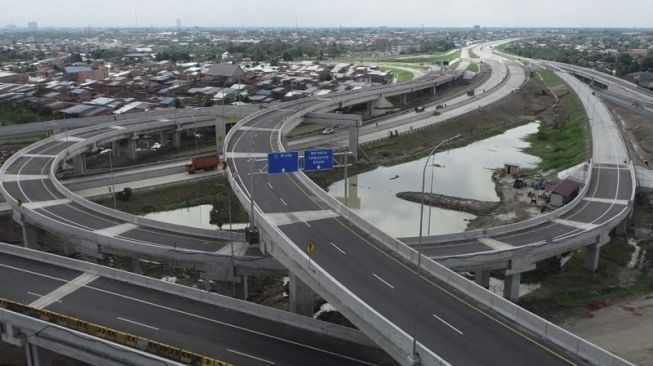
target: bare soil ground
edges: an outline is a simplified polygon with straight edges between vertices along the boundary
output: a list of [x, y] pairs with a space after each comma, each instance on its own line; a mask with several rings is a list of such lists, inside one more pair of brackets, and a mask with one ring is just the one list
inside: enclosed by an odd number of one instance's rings
[[606, 104], [612, 112], [623, 134], [632, 159], [636, 164], [644, 166], [643, 162], [648, 161], [653, 168], [653, 124], [650, 119], [610, 102], [606, 102]]
[[591, 313], [590, 317], [574, 317], [561, 323], [562, 327], [592, 342], [613, 352], [638, 365], [653, 365], [653, 295], [648, 295], [621, 301]]

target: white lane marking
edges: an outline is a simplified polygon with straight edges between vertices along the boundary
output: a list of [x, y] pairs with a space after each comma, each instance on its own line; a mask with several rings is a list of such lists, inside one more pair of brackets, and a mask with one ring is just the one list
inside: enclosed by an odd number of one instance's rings
[[268, 132], [275, 132], [279, 130], [277, 129], [268, 128], [258, 127], [243, 126], [239, 127], [239, 130], [249, 131]]
[[111, 126], [110, 128], [117, 130], [122, 130], [126, 128], [123, 126], [115, 125], [117, 126]]
[[99, 276], [93, 274], [87, 273], [83, 273], [74, 279], [28, 305], [38, 309], [42, 309], [83, 287], [98, 278]]
[[332, 242], [330, 242], [331, 245], [340, 252], [344, 255], [346, 254], [346, 252], [340, 248], [335, 244]]
[[[133, 301], [139, 303], [151, 306], [155, 308], [162, 309], [175, 313], [217, 324], [249, 333], [290, 344], [307, 349], [313, 350], [352, 361], [362, 364], [372, 366], [377, 366], [372, 363], [330, 351], [272, 335], [242, 327], [237, 325], [228, 323], [188, 312], [143, 300], [90, 286], [86, 286], [86, 288], [102, 293]], [[64, 279], [20, 268], [11, 266], [0, 263], [0, 267], [3, 267], [30, 274], [63, 282], [68, 282]]]
[[375, 278], [376, 278], [383, 283], [392, 289], [394, 289], [394, 286], [393, 286], [389, 283], [376, 274], [374, 273], [372, 273]]
[[31, 158], [44, 158], [51, 159], [56, 158], [56, 155], [37, 154], [31, 154], [27, 153], [29, 154], [23, 154], [22, 157]]
[[307, 227], [311, 227], [311, 225], [306, 221], [302, 221]]
[[[24, 174], [20, 175], [20, 180], [24, 181], [29, 180], [36, 180], [49, 179], [49, 176], [45, 175], [27, 175]], [[12, 182], [17, 181], [19, 177], [18, 175], [10, 174], [5, 174], [3, 175], [2, 176], [2, 181], [7, 182]]]
[[57, 136], [56, 138], [55, 136], [55, 141], [68, 142], [79, 142], [84, 141], [87, 139], [75, 136]]
[[145, 324], [131, 320], [125, 318], [119, 317], [117, 317], [117, 319], [125, 322], [140, 326], [158, 331], [159, 331], [159, 328]]
[[284, 198], [280, 198], [281, 202], [286, 206], [288, 206], [288, 204], [282, 199]]
[[[27, 294], [37, 297], [43, 297], [43, 295], [28, 291], [27, 290]], [[63, 302], [59, 300], [55, 301], [58, 303], [62, 303]]]
[[453, 330], [461, 335], [463, 335], [463, 332], [462, 332], [441, 318], [434, 314], [432, 314], [433, 316], [434, 317], [446, 325]]
[[138, 228], [138, 225], [130, 223], [121, 224], [98, 230], [95, 230], [94, 233], [104, 236], [113, 237], [119, 236], [131, 230]]
[[23, 206], [31, 210], [34, 210], [53, 206], [66, 205], [71, 203], [72, 201], [69, 199], [56, 199], [58, 200], [36, 201], [28, 202], [23, 204]]
[[499, 241], [495, 239], [489, 238], [478, 238], [477, 240], [483, 244], [489, 247], [494, 250], [509, 250], [514, 248], [515, 247], [504, 242]]
[[331, 210], [316, 210], [312, 211], [299, 211], [289, 212], [267, 213], [264, 215], [269, 219], [277, 226], [287, 225], [302, 222], [312, 221], [332, 218], [338, 216], [338, 214]]
[[602, 198], [589, 197], [582, 199], [585, 201], [595, 202], [613, 204], [624, 205], [628, 205], [629, 201], [627, 200], [610, 199]]
[[228, 348], [227, 349], [228, 353], [229, 352], [243, 356], [254, 359], [258, 361], [263, 362], [274, 366], [275, 362], [271, 361], [258, 357], [241, 352]]
[[269, 189], [274, 189], [270, 182], [267, 182], [267, 185], [271, 188]]
[[588, 223], [569, 220], [559, 219], [555, 219], [551, 221], [559, 224], [571, 227], [585, 231], [587, 231], [595, 229], [598, 225], [592, 223]]

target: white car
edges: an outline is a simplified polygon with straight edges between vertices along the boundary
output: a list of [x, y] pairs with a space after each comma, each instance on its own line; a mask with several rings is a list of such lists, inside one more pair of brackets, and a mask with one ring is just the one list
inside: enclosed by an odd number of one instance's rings
[[323, 135], [330, 135], [334, 133], [335, 131], [335, 129], [333, 128], [328, 128], [324, 129], [321, 133]]

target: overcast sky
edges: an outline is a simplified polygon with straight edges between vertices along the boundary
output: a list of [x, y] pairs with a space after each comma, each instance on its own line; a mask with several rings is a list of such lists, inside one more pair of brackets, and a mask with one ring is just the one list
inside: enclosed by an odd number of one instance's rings
[[24, 28], [28, 21], [36, 21], [40, 27], [55, 26], [83, 27], [88, 26], [175, 26], [175, 18], [181, 18], [183, 26], [236, 27], [245, 26], [271, 26], [294, 27], [296, 20], [300, 27], [354, 27], [377, 26], [425, 27], [469, 27], [474, 24], [503, 27], [635, 27], [642, 28], [653, 27], [653, 0], [647, 0], [230, 0], [106, 0], [102, 1], [86, 0], [0, 0], [0, 26], [13, 24]]

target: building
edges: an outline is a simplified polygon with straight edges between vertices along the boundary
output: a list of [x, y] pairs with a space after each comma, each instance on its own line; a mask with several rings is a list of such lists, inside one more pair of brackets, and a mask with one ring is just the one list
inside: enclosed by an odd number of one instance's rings
[[24, 74], [20, 74], [11, 72], [4, 71], [0, 71], [0, 83], [27, 83], [28, 81], [28, 75]]
[[97, 80], [104, 79], [108, 77], [108, 73], [106, 68], [102, 67], [98, 68], [93, 68], [85, 66], [70, 66], [64, 68], [64, 74], [63, 76], [64, 80], [70, 81], [83, 82], [88, 79]]
[[27, 25], [29, 30], [36, 30], [38, 29], [38, 25], [37, 22], [33, 21], [29, 21]]
[[182, 20], [179, 18], [177, 18], [176, 21], [176, 26], [177, 30], [180, 30], [182, 27]]
[[579, 184], [573, 181], [569, 180], [563, 180], [556, 185], [552, 188], [549, 203], [554, 206], [560, 207], [568, 203], [574, 199], [578, 195], [579, 189]]
[[223, 77], [229, 79], [237, 78], [245, 76], [245, 71], [238, 65], [222, 63], [211, 65], [204, 73], [205, 76], [210, 77]]
[[642, 72], [638, 72], [627, 75], [625, 78], [632, 81], [641, 87], [646, 88], [653, 89], [653, 72], [646, 71]]

